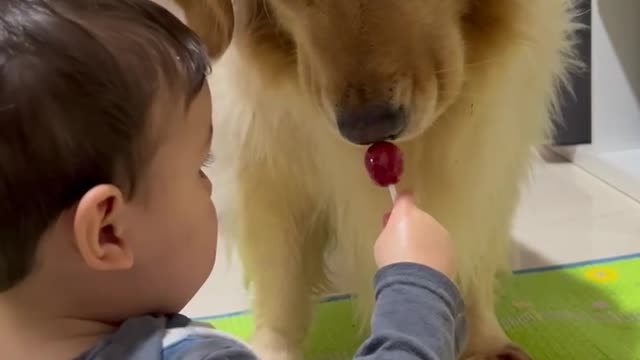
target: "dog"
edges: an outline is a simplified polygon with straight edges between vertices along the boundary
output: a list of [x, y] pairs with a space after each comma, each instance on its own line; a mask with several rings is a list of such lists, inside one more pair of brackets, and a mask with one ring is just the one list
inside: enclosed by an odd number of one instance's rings
[[175, 0], [184, 11], [188, 23], [205, 40], [214, 63], [211, 79], [215, 129], [214, 146], [220, 177], [216, 178], [220, 197], [224, 202], [223, 229], [236, 241], [254, 297], [255, 330], [253, 343], [262, 359], [301, 359], [302, 346], [310, 320], [313, 297], [327, 288], [326, 254], [330, 249], [340, 257], [346, 270], [337, 275], [349, 284], [358, 301], [361, 324], [369, 316], [373, 302], [371, 280], [376, 269], [372, 253], [373, 243], [381, 229], [381, 217], [391, 206], [388, 193], [368, 179], [363, 160], [366, 145], [382, 140], [393, 140], [405, 154], [405, 171], [398, 188], [412, 191], [420, 206], [444, 224], [454, 239], [459, 267], [457, 281], [467, 307], [469, 334], [464, 359], [528, 359], [527, 353], [511, 342], [500, 327], [494, 312], [495, 287], [500, 274], [509, 273], [510, 226], [534, 147], [543, 143], [552, 129], [552, 117], [558, 106], [558, 89], [565, 83], [574, 60], [574, 5], [568, 0], [245, 0]]

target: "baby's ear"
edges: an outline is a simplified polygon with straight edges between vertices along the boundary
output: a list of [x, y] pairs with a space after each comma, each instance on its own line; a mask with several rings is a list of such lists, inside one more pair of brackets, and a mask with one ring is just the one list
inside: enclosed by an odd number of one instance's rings
[[234, 14], [231, 0], [174, 0], [183, 9], [187, 23], [197, 34], [207, 46], [209, 55], [214, 60], [220, 57], [227, 48], [231, 41], [234, 27]]

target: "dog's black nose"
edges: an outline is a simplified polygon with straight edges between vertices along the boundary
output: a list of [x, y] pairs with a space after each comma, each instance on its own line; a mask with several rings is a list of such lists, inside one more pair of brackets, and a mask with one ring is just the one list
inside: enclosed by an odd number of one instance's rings
[[397, 138], [405, 129], [407, 125], [407, 118], [403, 107], [394, 107], [388, 104], [371, 104], [366, 106], [348, 111], [339, 111], [337, 115], [337, 125], [342, 136], [350, 142], [360, 145], [365, 145], [380, 141], [388, 140]]

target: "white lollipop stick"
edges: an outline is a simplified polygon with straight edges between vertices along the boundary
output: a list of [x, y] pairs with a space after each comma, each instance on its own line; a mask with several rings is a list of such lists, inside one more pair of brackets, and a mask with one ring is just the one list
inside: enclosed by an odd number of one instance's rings
[[397, 190], [395, 185], [393, 184], [392, 184], [387, 187], [391, 198], [392, 202], [395, 203], [397, 196]]

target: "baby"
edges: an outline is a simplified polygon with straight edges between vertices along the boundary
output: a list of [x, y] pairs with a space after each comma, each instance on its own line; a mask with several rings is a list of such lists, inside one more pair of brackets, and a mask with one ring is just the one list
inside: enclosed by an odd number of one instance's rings
[[[210, 160], [212, 128], [210, 95], [206, 80], [208, 69], [207, 53], [195, 35], [168, 11], [148, 0], [4, 0], [0, 2], [0, 222], [0, 347], [3, 359], [116, 359], [256, 359], [256, 355], [243, 342], [194, 322], [179, 313], [208, 277], [216, 258], [217, 223], [211, 183], [202, 170]], [[465, 327], [462, 301], [451, 279], [455, 276], [452, 245], [447, 233], [433, 218], [415, 207], [410, 196], [403, 196], [397, 201], [373, 251], [380, 269], [375, 278], [377, 300], [370, 337], [361, 347], [355, 357], [365, 359], [456, 359], [464, 345]]]

